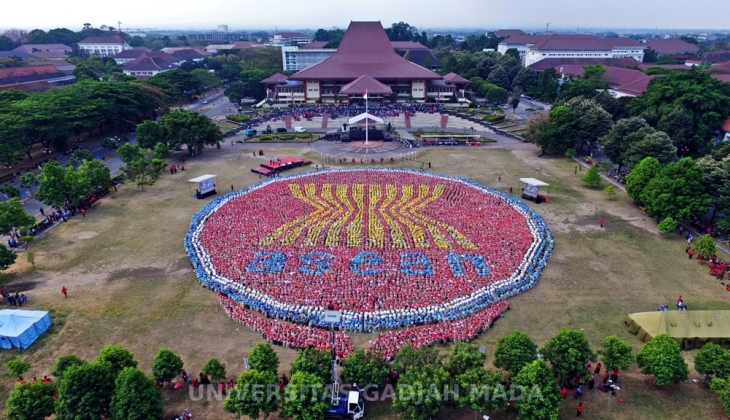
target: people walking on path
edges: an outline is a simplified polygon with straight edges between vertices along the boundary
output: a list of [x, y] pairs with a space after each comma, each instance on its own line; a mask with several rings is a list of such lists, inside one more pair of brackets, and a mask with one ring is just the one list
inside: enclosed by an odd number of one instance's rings
[[69, 297], [68, 296], [67, 291], [68, 293], [68, 290], [64, 285], [61, 290], [61, 291], [65, 298]]

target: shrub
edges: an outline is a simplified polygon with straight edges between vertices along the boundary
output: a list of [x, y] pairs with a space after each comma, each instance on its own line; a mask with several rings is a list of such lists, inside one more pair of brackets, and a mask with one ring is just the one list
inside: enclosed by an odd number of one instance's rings
[[616, 188], [612, 185], [608, 185], [604, 190], [604, 191], [608, 198], [610, 200], [614, 199], [617, 193]]
[[503, 115], [487, 115], [489, 116], [485, 116], [482, 120], [490, 123], [495, 123], [500, 122], [505, 120], [505, 116]]
[[658, 228], [661, 232], [666, 233], [670, 233], [674, 232], [677, 228], [677, 223], [673, 218], [668, 216], [660, 223], [659, 222]]

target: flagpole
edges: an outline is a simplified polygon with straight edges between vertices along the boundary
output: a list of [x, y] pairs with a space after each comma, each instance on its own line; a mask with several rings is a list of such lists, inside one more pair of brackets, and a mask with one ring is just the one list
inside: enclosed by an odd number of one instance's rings
[[366, 107], [365, 112], [366, 116], [365, 121], [366, 121], [365, 126], [366, 135], [365, 136], [365, 145], [368, 145], [369, 143], [368, 123], [368, 100], [367, 89], [365, 92]]

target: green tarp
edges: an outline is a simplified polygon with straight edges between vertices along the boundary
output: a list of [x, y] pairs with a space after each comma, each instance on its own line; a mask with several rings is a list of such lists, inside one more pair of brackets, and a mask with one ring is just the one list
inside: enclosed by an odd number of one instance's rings
[[727, 347], [730, 343], [730, 310], [709, 310], [687, 311], [669, 310], [661, 311], [636, 313], [628, 315], [625, 321], [631, 333], [636, 334], [639, 339], [645, 342], [649, 341], [659, 334], [666, 333], [677, 341], [684, 350], [702, 347], [706, 342], [713, 342]]

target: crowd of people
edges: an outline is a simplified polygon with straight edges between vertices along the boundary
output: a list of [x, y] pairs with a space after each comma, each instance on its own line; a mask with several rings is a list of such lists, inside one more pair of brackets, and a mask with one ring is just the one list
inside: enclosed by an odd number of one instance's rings
[[[293, 121], [310, 120], [315, 117], [322, 117], [327, 114], [329, 120], [348, 119], [365, 112], [365, 105], [327, 104], [307, 104], [305, 105], [296, 105], [285, 108], [272, 108], [268, 112], [260, 114], [254, 114], [248, 122], [243, 124], [244, 129], [255, 128], [265, 124], [283, 120], [287, 117], [291, 117]], [[401, 103], [397, 104], [389, 104], [382, 106], [375, 104], [370, 104], [367, 110], [370, 114], [381, 118], [398, 117], [402, 114], [412, 116], [422, 113], [440, 113], [442, 109], [442, 104], [408, 103]]]
[[[263, 338], [272, 344], [295, 349], [315, 348], [319, 350], [330, 350], [329, 332], [321, 328], [292, 324], [269, 318], [262, 317], [255, 314], [220, 292], [219, 295], [220, 302], [227, 315], [236, 321], [244, 324], [253, 330], [261, 333]], [[339, 332], [335, 334], [335, 349], [337, 358], [341, 360], [351, 353], [354, 348], [348, 336]]]
[[437, 343], [464, 341], [469, 342], [488, 329], [492, 324], [509, 306], [506, 300], [502, 300], [462, 319], [434, 324], [384, 332], [379, 334], [378, 338], [370, 343], [369, 350], [379, 352], [389, 360], [404, 346], [408, 344], [415, 349], [428, 346]]
[[[269, 317], [312, 326], [325, 326], [324, 309], [332, 303], [343, 312], [339, 328], [344, 331], [371, 331], [459, 320], [533, 287], [552, 250], [553, 241], [545, 222], [527, 206], [507, 194], [492, 190], [466, 179], [428, 174], [409, 170], [372, 168], [308, 173], [273, 179], [229, 194], [209, 204], [193, 217], [184, 245], [200, 281], [207, 287], [226, 294], [229, 298]], [[353, 216], [322, 216], [337, 206]]]

